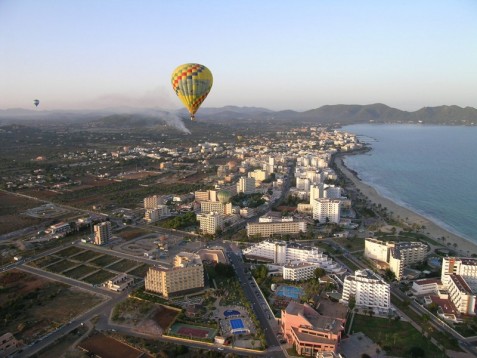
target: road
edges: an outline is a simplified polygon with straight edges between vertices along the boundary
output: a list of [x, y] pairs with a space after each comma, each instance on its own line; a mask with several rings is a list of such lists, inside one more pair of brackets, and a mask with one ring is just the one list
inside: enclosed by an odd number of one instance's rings
[[269, 351], [273, 351], [273, 357], [286, 357], [287, 355], [277, 338], [278, 326], [273, 313], [268, 309], [266, 301], [261, 292], [254, 282], [249, 280], [250, 276], [244, 272], [245, 266], [240, 255], [235, 254], [229, 244], [224, 243], [230, 262], [233, 266], [237, 275], [238, 279], [242, 286], [246, 297], [252, 304], [253, 309], [256, 316], [264, 333]]

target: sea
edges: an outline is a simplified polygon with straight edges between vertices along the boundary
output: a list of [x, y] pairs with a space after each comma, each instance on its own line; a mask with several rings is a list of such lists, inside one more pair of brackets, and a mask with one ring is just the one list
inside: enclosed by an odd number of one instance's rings
[[365, 154], [345, 156], [344, 161], [347, 167], [355, 171], [360, 179], [377, 190], [379, 194], [429, 219], [449, 231], [477, 244], [477, 126], [437, 126], [410, 124], [361, 124], [342, 127], [342, 130], [356, 134], [361, 142], [366, 143], [373, 149]]

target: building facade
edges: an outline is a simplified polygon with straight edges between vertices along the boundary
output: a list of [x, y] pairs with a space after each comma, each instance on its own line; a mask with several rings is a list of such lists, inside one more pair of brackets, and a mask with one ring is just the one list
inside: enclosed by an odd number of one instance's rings
[[340, 223], [340, 201], [335, 199], [317, 199], [312, 201], [313, 209], [313, 219], [317, 220], [321, 223], [328, 223], [326, 222], [335, 223]]
[[293, 345], [298, 355], [315, 357], [318, 352], [336, 352], [342, 337], [346, 321], [342, 319], [334, 317], [322, 316], [307, 304], [301, 304], [291, 301], [286, 308], [281, 313], [281, 329], [288, 343]]
[[261, 237], [270, 237], [276, 234], [298, 234], [301, 232], [306, 233], [306, 222], [302, 221], [290, 221], [272, 221], [268, 222], [248, 223], [247, 226], [247, 235], [248, 237], [257, 235]]
[[425, 260], [428, 251], [428, 247], [426, 244], [419, 242], [395, 242], [391, 241], [387, 242], [369, 238], [365, 240], [365, 249], [364, 256], [374, 260], [388, 263], [391, 270], [397, 276], [395, 278], [399, 280], [403, 278], [403, 271], [405, 267]]
[[197, 219], [200, 223], [200, 230], [205, 234], [216, 234], [218, 230], [223, 230], [223, 216], [216, 212], [211, 212], [209, 213], [202, 213], [197, 215]]
[[255, 192], [255, 178], [253, 178], [241, 177], [238, 182], [237, 185], [237, 193], [251, 194]]
[[348, 304], [353, 295], [355, 298], [356, 306], [375, 309], [386, 312], [390, 309], [390, 285], [383, 280], [380, 276], [368, 269], [354, 271], [354, 275], [350, 275], [345, 278], [343, 287], [342, 302]]
[[172, 268], [156, 267], [150, 267], [145, 278], [145, 289], [149, 291], [160, 294], [167, 298], [179, 294], [197, 291], [204, 288], [204, 272], [202, 262], [199, 255], [190, 253], [182, 252], [175, 256]]
[[449, 293], [449, 297], [460, 313], [470, 315], [477, 315], [477, 258], [444, 257], [443, 259], [441, 275], [441, 280], [443, 284], [447, 289]]
[[108, 243], [112, 235], [111, 222], [107, 221], [94, 225], [94, 244], [98, 245], [102, 245]]

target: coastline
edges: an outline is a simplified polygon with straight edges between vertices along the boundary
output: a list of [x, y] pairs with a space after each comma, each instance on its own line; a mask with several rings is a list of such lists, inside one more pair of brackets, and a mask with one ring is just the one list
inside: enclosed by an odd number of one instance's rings
[[[334, 157], [334, 163], [347, 178], [352, 181], [356, 188], [373, 203], [388, 208], [388, 210], [393, 212], [393, 215], [403, 218], [408, 218], [407, 222], [412, 225], [414, 223], [425, 227], [424, 231], [427, 236], [439, 243], [444, 247], [457, 251], [460, 255], [467, 256], [477, 252], [477, 244], [474, 243], [462, 237], [443, 228], [429, 219], [405, 207], [404, 207], [389, 199], [380, 195], [373, 187], [361, 181], [357, 173], [346, 166], [343, 161], [343, 155], [338, 155]], [[445, 243], [440, 240], [442, 237], [446, 238]], [[458, 244], [455, 249], [454, 244]], [[447, 246], [448, 242], [452, 245]]]

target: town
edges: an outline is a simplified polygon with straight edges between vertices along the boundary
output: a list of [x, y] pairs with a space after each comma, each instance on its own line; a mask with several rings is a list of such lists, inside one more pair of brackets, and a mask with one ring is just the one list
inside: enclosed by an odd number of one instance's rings
[[[348, 357], [385, 356], [444, 357], [452, 351], [477, 353], [472, 338], [476, 330], [477, 258], [426, 234], [426, 228], [395, 216], [385, 207], [369, 202], [343, 170], [342, 157], [370, 150], [355, 134], [333, 128], [310, 126], [280, 131], [229, 135], [226, 140], [205, 141], [201, 138], [184, 138], [184, 145], [164, 136], [159, 140], [149, 139], [134, 143], [123, 136], [120, 147], [113, 145], [112, 133], [104, 134], [103, 145], [84, 146], [79, 150], [36, 152], [21, 169], [2, 170], [0, 199], [2, 203], [0, 240], [1, 272], [0, 308], [2, 313], [0, 355], [48, 357], [68, 350], [73, 357], [91, 353], [102, 357], [137, 356], [179, 357], [183, 356]], [[4, 127], [0, 136], [36, 138], [46, 134], [22, 133], [22, 127]]]

